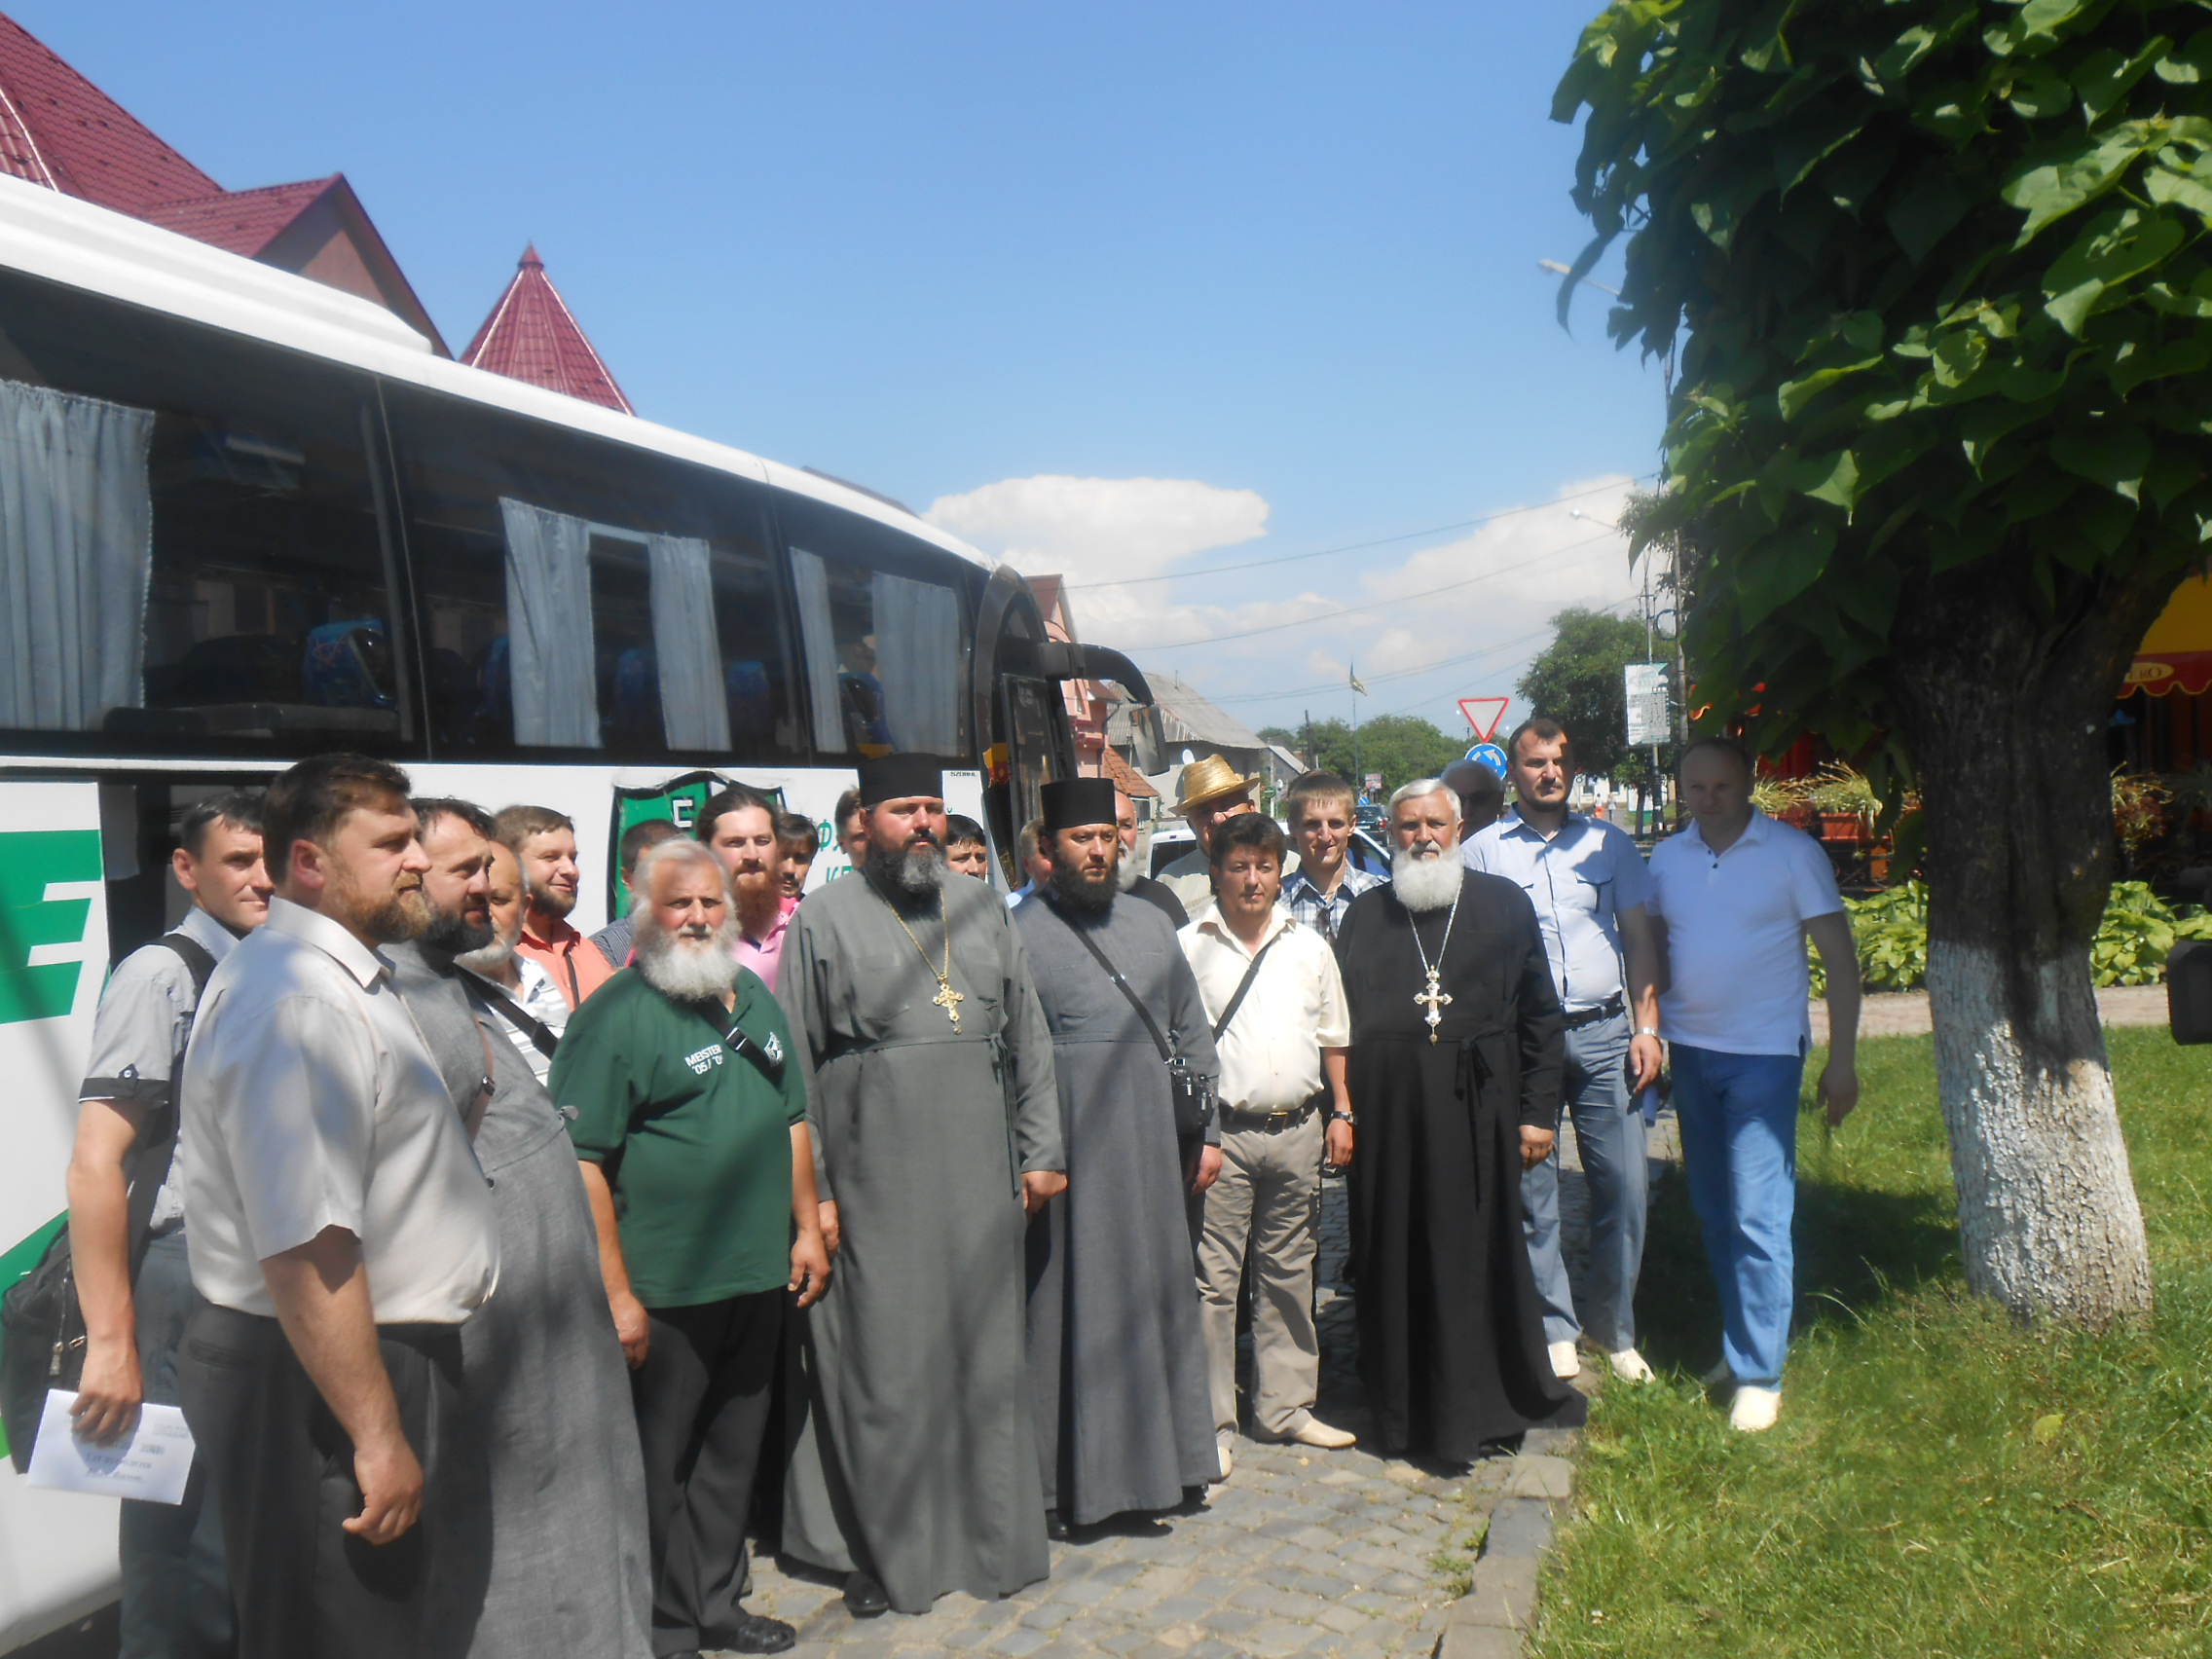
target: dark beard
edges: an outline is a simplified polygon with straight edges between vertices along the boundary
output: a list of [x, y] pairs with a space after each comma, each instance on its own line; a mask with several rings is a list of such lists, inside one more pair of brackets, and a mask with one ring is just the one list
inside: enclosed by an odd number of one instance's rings
[[1100, 913], [1109, 908], [1118, 891], [1117, 883], [1111, 879], [1097, 883], [1087, 879], [1080, 867], [1055, 862], [1051, 867], [1050, 883], [1055, 897], [1070, 907], [1084, 912]]
[[865, 857], [864, 869], [879, 890], [899, 903], [915, 903], [928, 899], [940, 891], [946, 869], [941, 849], [933, 843], [919, 844], [901, 851], [888, 851], [870, 842]]
[[433, 912], [428, 926], [421, 937], [421, 942], [426, 948], [454, 956], [460, 956], [480, 950], [497, 940], [497, 929], [489, 923], [469, 924], [461, 913], [448, 914]]

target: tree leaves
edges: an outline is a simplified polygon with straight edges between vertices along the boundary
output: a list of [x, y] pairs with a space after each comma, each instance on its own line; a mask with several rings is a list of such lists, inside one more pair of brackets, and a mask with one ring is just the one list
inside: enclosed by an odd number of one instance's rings
[[2052, 460], [2067, 471], [2101, 486], [2129, 500], [2139, 501], [2143, 479], [2152, 460], [2153, 447], [2149, 435], [2136, 426], [2122, 425], [2084, 431], [2063, 431], [2053, 435], [2048, 446]]
[[2069, 334], [2080, 338], [2086, 318], [2108, 290], [2162, 262], [2186, 240], [2182, 225], [2170, 216], [2146, 217], [2140, 210], [2130, 207], [2101, 214], [2046, 271], [2042, 286], [2046, 298], [2045, 309]]

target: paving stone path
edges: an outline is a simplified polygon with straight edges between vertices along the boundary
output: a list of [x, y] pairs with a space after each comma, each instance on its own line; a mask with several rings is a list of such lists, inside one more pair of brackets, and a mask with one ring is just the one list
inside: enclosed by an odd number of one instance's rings
[[[756, 1564], [754, 1606], [798, 1626], [797, 1659], [835, 1653], [840, 1659], [963, 1654], [987, 1659], [1057, 1659], [1081, 1654], [1202, 1659], [1238, 1655], [1427, 1656], [1434, 1645], [1492, 1510], [1507, 1495], [1545, 1495], [1562, 1482], [1571, 1436], [1539, 1433], [1521, 1456], [1491, 1459], [1465, 1472], [1386, 1460], [1356, 1449], [1334, 1454], [1238, 1441], [1234, 1477], [1186, 1512], [1090, 1530], [1052, 1548], [1052, 1575], [1018, 1595], [993, 1604], [949, 1595], [929, 1615], [855, 1621], [843, 1609], [839, 1586], [767, 1559]], [[1364, 1428], [1348, 1286], [1342, 1282], [1347, 1232], [1342, 1183], [1325, 1185], [1321, 1256], [1323, 1372], [1318, 1416], [1356, 1431]]]

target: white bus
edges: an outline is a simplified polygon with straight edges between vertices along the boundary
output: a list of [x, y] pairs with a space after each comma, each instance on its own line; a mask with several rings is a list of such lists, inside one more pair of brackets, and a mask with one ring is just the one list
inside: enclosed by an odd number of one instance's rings
[[[1016, 573], [868, 492], [451, 361], [381, 307], [53, 192], [0, 175], [0, 1062], [8, 1152], [0, 1161], [0, 1285], [26, 1272], [59, 1222], [78, 1085], [106, 968], [183, 913], [166, 863], [180, 814], [207, 792], [257, 783], [304, 755], [346, 747], [400, 761], [424, 793], [551, 806], [574, 819], [587, 880], [575, 922], [599, 927], [613, 897], [612, 844], [626, 817], [686, 814], [716, 777], [751, 782], [824, 822], [861, 756], [895, 750], [946, 755], [950, 804], [986, 824], [1003, 857], [1043, 783], [1076, 764], [1059, 679], [1110, 679], [1149, 706], [1143, 678], [1118, 653], [1049, 642], [1032, 593]], [[30, 1490], [0, 1459], [0, 1652], [62, 1626], [114, 1597], [116, 1514], [107, 1502]], [[845, 867], [831, 842], [812, 879]]]

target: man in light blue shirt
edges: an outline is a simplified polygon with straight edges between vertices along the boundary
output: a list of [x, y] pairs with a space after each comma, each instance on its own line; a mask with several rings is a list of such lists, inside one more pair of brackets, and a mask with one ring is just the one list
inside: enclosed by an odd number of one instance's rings
[[1578, 1374], [1577, 1345], [1585, 1333], [1624, 1380], [1648, 1381], [1653, 1374], [1636, 1347], [1634, 1302], [1646, 1224], [1646, 1127], [1632, 1099], [1661, 1068], [1655, 953], [1645, 908], [1649, 880], [1632, 838], [1617, 827], [1567, 809], [1572, 766], [1568, 735], [1554, 721], [1536, 717], [1517, 727], [1506, 745], [1516, 810], [1466, 840], [1461, 853], [1468, 867], [1510, 878], [1525, 889], [1534, 908], [1567, 1021], [1565, 1090], [1590, 1193], [1591, 1243], [1588, 1319], [1578, 1319], [1561, 1249], [1557, 1152], [1523, 1175], [1524, 1225], [1554, 1371], [1565, 1379]]

